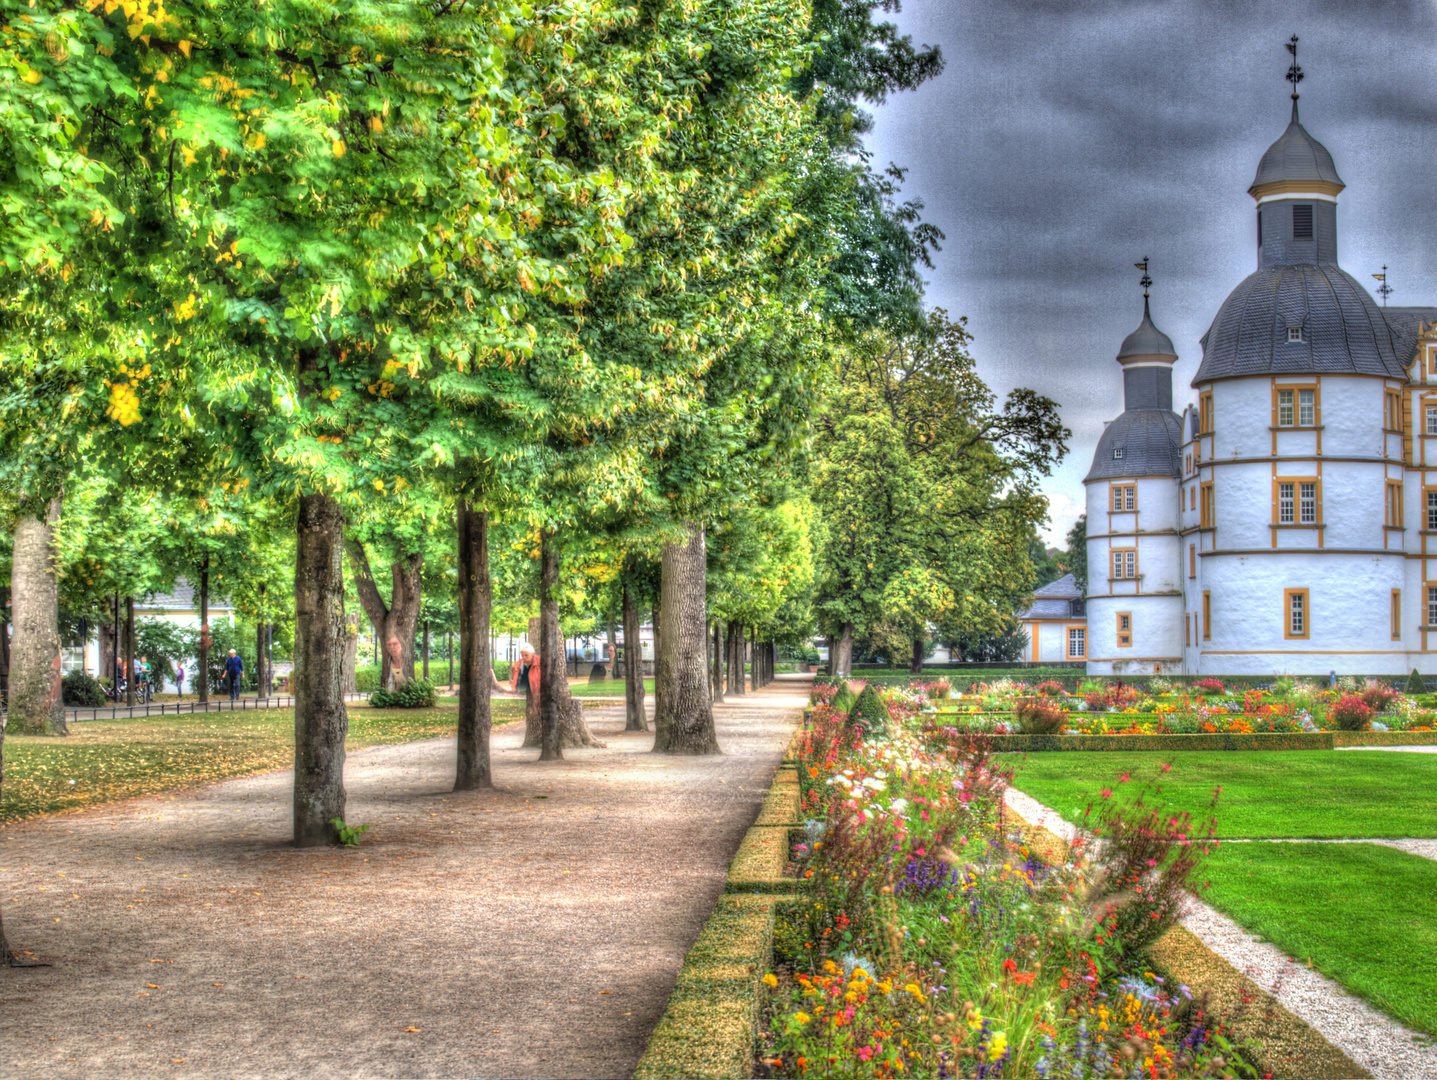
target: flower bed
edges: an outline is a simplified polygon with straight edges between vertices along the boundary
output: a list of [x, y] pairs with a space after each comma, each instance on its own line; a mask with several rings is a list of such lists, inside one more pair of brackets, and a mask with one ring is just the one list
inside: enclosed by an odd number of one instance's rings
[[1169, 986], [1142, 966], [1144, 949], [1169, 927], [1186, 883], [1211, 843], [1183, 818], [1162, 816], [1137, 797], [1108, 800], [1089, 825], [1105, 844], [1074, 848], [1067, 862], [1049, 867], [1006, 835], [1002, 798], [1009, 778], [989, 759], [985, 741], [956, 733], [938, 745], [918, 734], [932, 707], [922, 693], [887, 691], [892, 718], [886, 738], [863, 738], [840, 710], [818, 703], [796, 753], [806, 824], [793, 855], [798, 892], [791, 904], [775, 913], [775, 969], [766, 975], [760, 1065], [767, 1075], [801, 1077], [982, 1076], [1255, 1076], [1225, 1032], [1182, 987]]

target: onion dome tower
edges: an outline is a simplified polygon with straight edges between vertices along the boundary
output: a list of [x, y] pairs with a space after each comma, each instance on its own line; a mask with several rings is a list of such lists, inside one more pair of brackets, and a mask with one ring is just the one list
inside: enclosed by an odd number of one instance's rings
[[1116, 356], [1124, 377], [1124, 412], [1105, 428], [1086, 481], [1131, 476], [1180, 476], [1181, 419], [1172, 412], [1172, 369], [1178, 358], [1170, 338], [1155, 325], [1151, 318], [1149, 291], [1152, 281], [1147, 275], [1148, 258], [1136, 265], [1143, 270], [1144, 308], [1141, 324], [1125, 338]]
[[1368, 291], [1338, 266], [1337, 200], [1344, 187], [1329, 151], [1306, 131], [1299, 120], [1297, 84], [1302, 78], [1294, 40], [1288, 47], [1294, 58], [1287, 78], [1293, 83], [1291, 120], [1284, 133], [1265, 151], [1248, 191], [1257, 203], [1258, 270], [1235, 288], [1220, 309], [1203, 340], [1204, 357], [1192, 385], [1235, 376], [1289, 373], [1354, 373], [1402, 378], [1405, 372], [1393, 346], [1391, 330]]

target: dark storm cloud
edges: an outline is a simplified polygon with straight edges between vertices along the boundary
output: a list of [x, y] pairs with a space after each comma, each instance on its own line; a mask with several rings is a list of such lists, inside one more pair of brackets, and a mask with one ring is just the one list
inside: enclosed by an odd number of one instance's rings
[[880, 108], [870, 144], [876, 159], [910, 168], [904, 194], [924, 199], [927, 217], [948, 234], [929, 281], [928, 302], [969, 318], [980, 368], [996, 390], [1031, 385], [1059, 401], [1074, 435], [1073, 452], [1050, 483], [1058, 534], [1066, 530], [1083, 497], [1081, 483], [1104, 422], [1121, 411], [1121, 378], [1113, 356], [1142, 315], [1135, 260], [1152, 258], [1154, 319], [1172, 338], [1181, 357], [1173, 380], [1176, 407], [1192, 399], [1189, 384], [1201, 357], [1199, 340], [1228, 292], [1256, 268], [1254, 203], [1246, 193], [1264, 149], [1282, 133], [1289, 119], [1286, 39], [1300, 35], [1302, 122], [1332, 153], [1347, 189], [1339, 201], [1339, 260], [1363, 284], [1386, 262], [1396, 304], [1437, 304], [1437, 75], [1430, 44], [1437, 29], [1437, 0], [1402, 3], [1092, 3], [985, 0], [908, 0], [897, 21], [917, 42], [940, 44], [948, 64], [943, 74], [917, 92], [897, 95]]

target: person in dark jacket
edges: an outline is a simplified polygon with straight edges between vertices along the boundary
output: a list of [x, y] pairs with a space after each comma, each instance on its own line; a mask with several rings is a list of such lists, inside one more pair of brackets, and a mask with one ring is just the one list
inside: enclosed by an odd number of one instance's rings
[[231, 649], [225, 663], [226, 676], [229, 683], [229, 694], [231, 700], [236, 700], [239, 696], [240, 680], [244, 669], [242, 659], [237, 655], [236, 651]]

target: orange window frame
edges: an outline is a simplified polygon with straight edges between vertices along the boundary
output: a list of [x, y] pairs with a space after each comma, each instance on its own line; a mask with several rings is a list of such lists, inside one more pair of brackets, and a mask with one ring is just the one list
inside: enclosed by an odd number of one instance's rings
[[1201, 632], [1201, 636], [1203, 640], [1211, 640], [1211, 606], [1210, 591], [1205, 590], [1202, 595]]
[[[1273, 382], [1271, 392], [1271, 427], [1286, 430], [1309, 430], [1322, 426], [1321, 413], [1321, 388], [1318, 382]], [[1292, 422], [1288, 424], [1281, 423], [1280, 410], [1280, 394], [1284, 391], [1292, 391]], [[1301, 415], [1301, 391], [1311, 391], [1313, 395], [1313, 416], [1310, 423], [1303, 423]]]
[[[1284, 590], [1284, 638], [1290, 640], [1310, 640], [1312, 622], [1310, 600], [1310, 590], [1305, 588]], [[1301, 629], [1294, 629], [1294, 611], [1300, 615]]]
[[1116, 617], [1116, 639], [1118, 648], [1127, 648], [1132, 646], [1132, 612], [1117, 612]]

